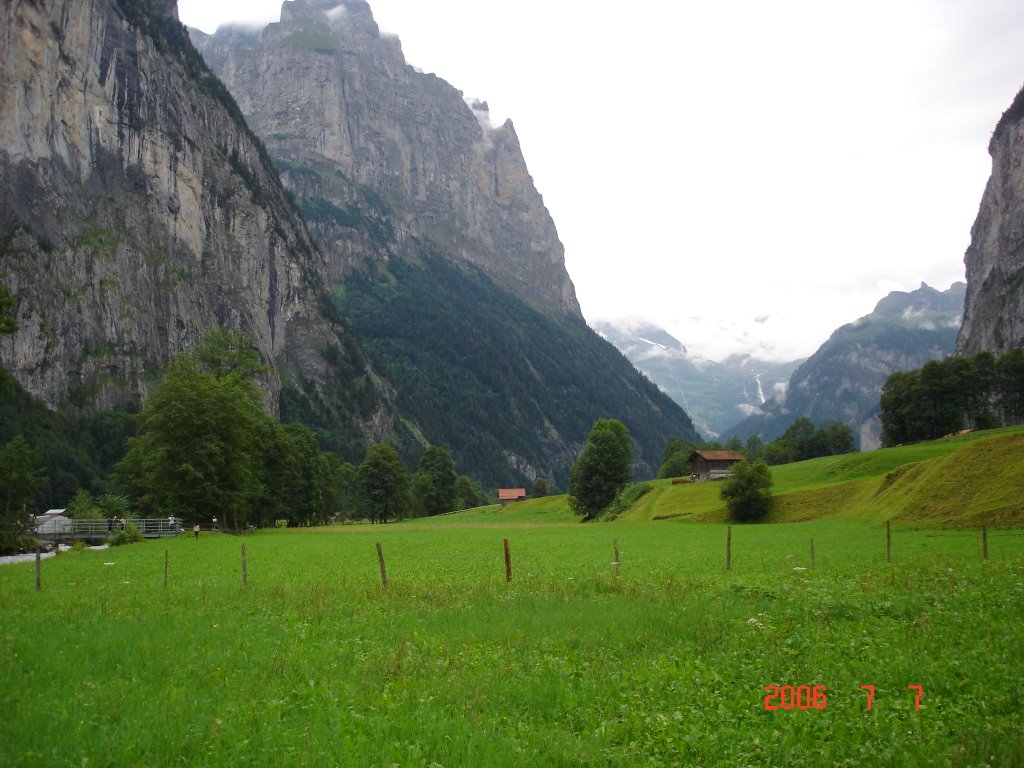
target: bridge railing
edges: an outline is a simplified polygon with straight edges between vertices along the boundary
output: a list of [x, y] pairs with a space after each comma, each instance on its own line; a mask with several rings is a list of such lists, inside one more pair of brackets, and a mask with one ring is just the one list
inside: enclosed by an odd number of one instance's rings
[[171, 536], [180, 533], [183, 529], [181, 521], [176, 519], [172, 522], [169, 518], [145, 518], [143, 519], [118, 520], [111, 522], [105, 519], [80, 519], [48, 520], [39, 524], [33, 532], [35, 536], [42, 538], [70, 537], [75, 538], [104, 538], [128, 526], [135, 526], [144, 537]]

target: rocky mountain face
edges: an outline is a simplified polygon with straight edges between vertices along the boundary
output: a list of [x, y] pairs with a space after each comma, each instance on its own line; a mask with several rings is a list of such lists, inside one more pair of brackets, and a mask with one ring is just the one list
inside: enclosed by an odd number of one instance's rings
[[191, 30], [196, 46], [230, 89], [247, 119], [263, 139], [284, 181], [325, 253], [336, 306], [353, 325], [381, 373], [395, 386], [397, 408], [423, 441], [449, 449], [459, 469], [491, 485], [528, 484], [540, 476], [562, 488], [595, 419], [621, 418], [634, 437], [637, 476], [652, 475], [668, 436], [696, 436], [685, 412], [643, 377], [614, 348], [585, 326], [553, 222], [528, 172], [512, 123], [492, 127], [485, 104], [468, 101], [447, 82], [407, 66], [397, 38], [381, 36], [367, 4], [361, 0], [294, 0], [283, 5], [281, 21], [256, 32], [227, 26], [211, 36]]
[[[12, 288], [19, 330], [0, 341], [0, 364], [49, 407], [76, 417], [139, 403], [170, 359], [215, 326], [246, 332], [272, 370], [263, 381], [267, 409], [316, 428], [323, 444], [357, 461], [367, 441], [394, 439], [411, 467], [427, 442], [449, 448], [462, 471], [490, 485], [521, 484], [541, 476], [562, 485], [596, 418], [621, 418], [635, 437], [637, 475], [651, 474], [668, 436], [694, 434], [689, 418], [583, 322], [553, 224], [530, 178], [511, 124], [490, 127], [484, 104], [467, 104], [455, 88], [406, 66], [397, 39], [380, 36], [365, 2], [285, 2], [282, 21], [258, 35], [228, 31], [201, 42], [208, 57], [235, 89], [247, 115], [193, 47], [171, 0], [20, 0], [0, 8], [0, 279]], [[274, 157], [250, 127], [246, 115], [258, 126]]]
[[766, 442], [776, 439], [797, 417], [806, 416], [816, 424], [835, 418], [850, 426], [862, 450], [871, 450], [880, 446], [881, 426], [878, 418], [879, 400], [886, 378], [893, 372], [919, 368], [929, 361], [946, 357], [955, 351], [957, 330], [961, 325], [966, 287], [964, 283], [956, 283], [943, 293], [924, 284], [916, 291], [891, 293], [879, 302], [872, 313], [840, 328], [805, 362], [794, 372], [783, 394], [770, 400], [746, 419], [726, 431], [726, 437], [735, 436], [743, 439], [758, 433]]
[[[492, 127], [485, 103], [464, 101], [462, 93], [434, 75], [420, 73], [406, 64], [398, 38], [381, 35], [367, 3], [362, 0], [296, 0], [284, 3], [280, 22], [256, 32], [226, 26], [211, 37], [192, 29], [192, 40], [227, 87], [275, 160], [287, 185], [304, 201], [307, 216], [331, 257], [331, 275], [336, 282], [369, 260], [380, 260], [385, 251], [414, 252], [413, 240], [428, 240], [444, 251], [479, 267], [501, 286], [534, 305], [560, 315], [581, 316], [556, 229], [528, 171], [512, 122]], [[364, 234], [380, 235], [385, 227], [389, 249], [366, 249]]]
[[596, 322], [593, 327], [609, 341], [690, 415], [701, 434], [711, 439], [716, 439], [746, 414], [757, 410], [781, 388], [785, 387], [791, 375], [803, 361], [777, 362], [761, 360], [745, 355], [734, 355], [721, 362], [702, 359], [689, 352], [685, 345], [666, 331], [654, 325]]
[[992, 173], [983, 194], [978, 215], [972, 228], [970, 245], [965, 254], [967, 290], [963, 324], [957, 341], [957, 352], [962, 355], [971, 355], [984, 351], [999, 355], [1016, 348], [1024, 347], [1024, 88], [998, 122], [989, 145], [989, 152], [992, 158]]
[[0, 279], [9, 284], [16, 301], [18, 331], [0, 342], [1, 362], [25, 388], [51, 407], [73, 412], [136, 404], [170, 358], [195, 343], [208, 328], [225, 327], [252, 335], [262, 358], [275, 366], [264, 382], [270, 410], [283, 406], [341, 424], [354, 436], [387, 432], [391, 419], [384, 396], [353, 336], [326, 298], [326, 262], [285, 192], [269, 158], [225, 89], [207, 70], [178, 21], [174, 0], [25, 0], [0, 6]]

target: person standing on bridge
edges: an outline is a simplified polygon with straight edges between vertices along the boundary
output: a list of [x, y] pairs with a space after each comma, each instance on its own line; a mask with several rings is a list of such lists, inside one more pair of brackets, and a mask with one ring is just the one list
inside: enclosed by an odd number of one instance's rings
[[194, 538], [196, 539], [200, 538], [199, 537], [200, 526], [198, 522], [193, 526], [193, 530]]

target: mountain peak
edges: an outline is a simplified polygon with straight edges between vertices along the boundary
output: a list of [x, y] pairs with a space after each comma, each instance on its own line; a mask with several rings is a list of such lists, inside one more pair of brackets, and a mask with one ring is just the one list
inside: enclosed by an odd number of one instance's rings
[[945, 291], [940, 291], [922, 282], [920, 287], [913, 291], [892, 291], [877, 303], [872, 314], [893, 319], [906, 319], [908, 311], [920, 313], [931, 312], [959, 314], [962, 310], [966, 291], [966, 284], [962, 282], [955, 282]]
[[285, 0], [281, 9], [280, 20], [282, 24], [311, 21], [319, 23], [326, 23], [333, 28], [344, 26], [378, 37], [380, 33], [369, 5], [365, 0]]
[[833, 419], [844, 422], [854, 430], [862, 449], [875, 449], [881, 440], [878, 404], [882, 386], [890, 373], [920, 367], [930, 360], [940, 359], [954, 352], [956, 335], [963, 311], [966, 284], [956, 281], [947, 291], [939, 291], [922, 282], [921, 287], [913, 291], [893, 291], [878, 302], [873, 312], [837, 329], [821, 347], [793, 373], [785, 390], [786, 397], [770, 400], [745, 420], [725, 433], [742, 439], [757, 433], [767, 442], [779, 436], [794, 419], [804, 415], [817, 424]]
[[[226, 86], [280, 168], [285, 182], [300, 200], [316, 200], [317, 210], [346, 212], [358, 209], [361, 216], [378, 221], [384, 197], [389, 203], [388, 227], [398, 234], [398, 252], [413, 251], [426, 242], [453, 259], [477, 266], [500, 285], [544, 311], [583, 319], [554, 223], [530, 174], [512, 121], [494, 128], [486, 102], [469, 98], [439, 77], [419, 72], [406, 64], [397, 39], [381, 35], [364, 0], [291, 0], [283, 4], [281, 22], [267, 26], [256, 44], [228, 35], [194, 36], [195, 45]], [[352, 213], [340, 213], [314, 224], [325, 243], [335, 281], [361, 269], [379, 269], [388, 249], [353, 249], [353, 232], [337, 224]], [[375, 202], [365, 196], [366, 189], [380, 190], [385, 196]]]

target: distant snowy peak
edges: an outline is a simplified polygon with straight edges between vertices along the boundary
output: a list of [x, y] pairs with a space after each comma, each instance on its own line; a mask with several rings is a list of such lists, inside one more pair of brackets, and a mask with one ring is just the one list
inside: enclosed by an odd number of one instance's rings
[[777, 396], [801, 361], [770, 362], [749, 354], [735, 354], [720, 362], [700, 357], [670, 333], [648, 321], [597, 321], [592, 325], [600, 335], [619, 349], [632, 363], [686, 410], [703, 436], [715, 438], [739, 418], [764, 404], [766, 399]]
[[592, 324], [594, 330], [625, 353], [627, 348], [633, 353], [641, 354], [646, 351], [654, 355], [669, 354], [684, 356], [688, 354], [687, 347], [668, 332], [656, 326], [646, 323], [598, 321]]

